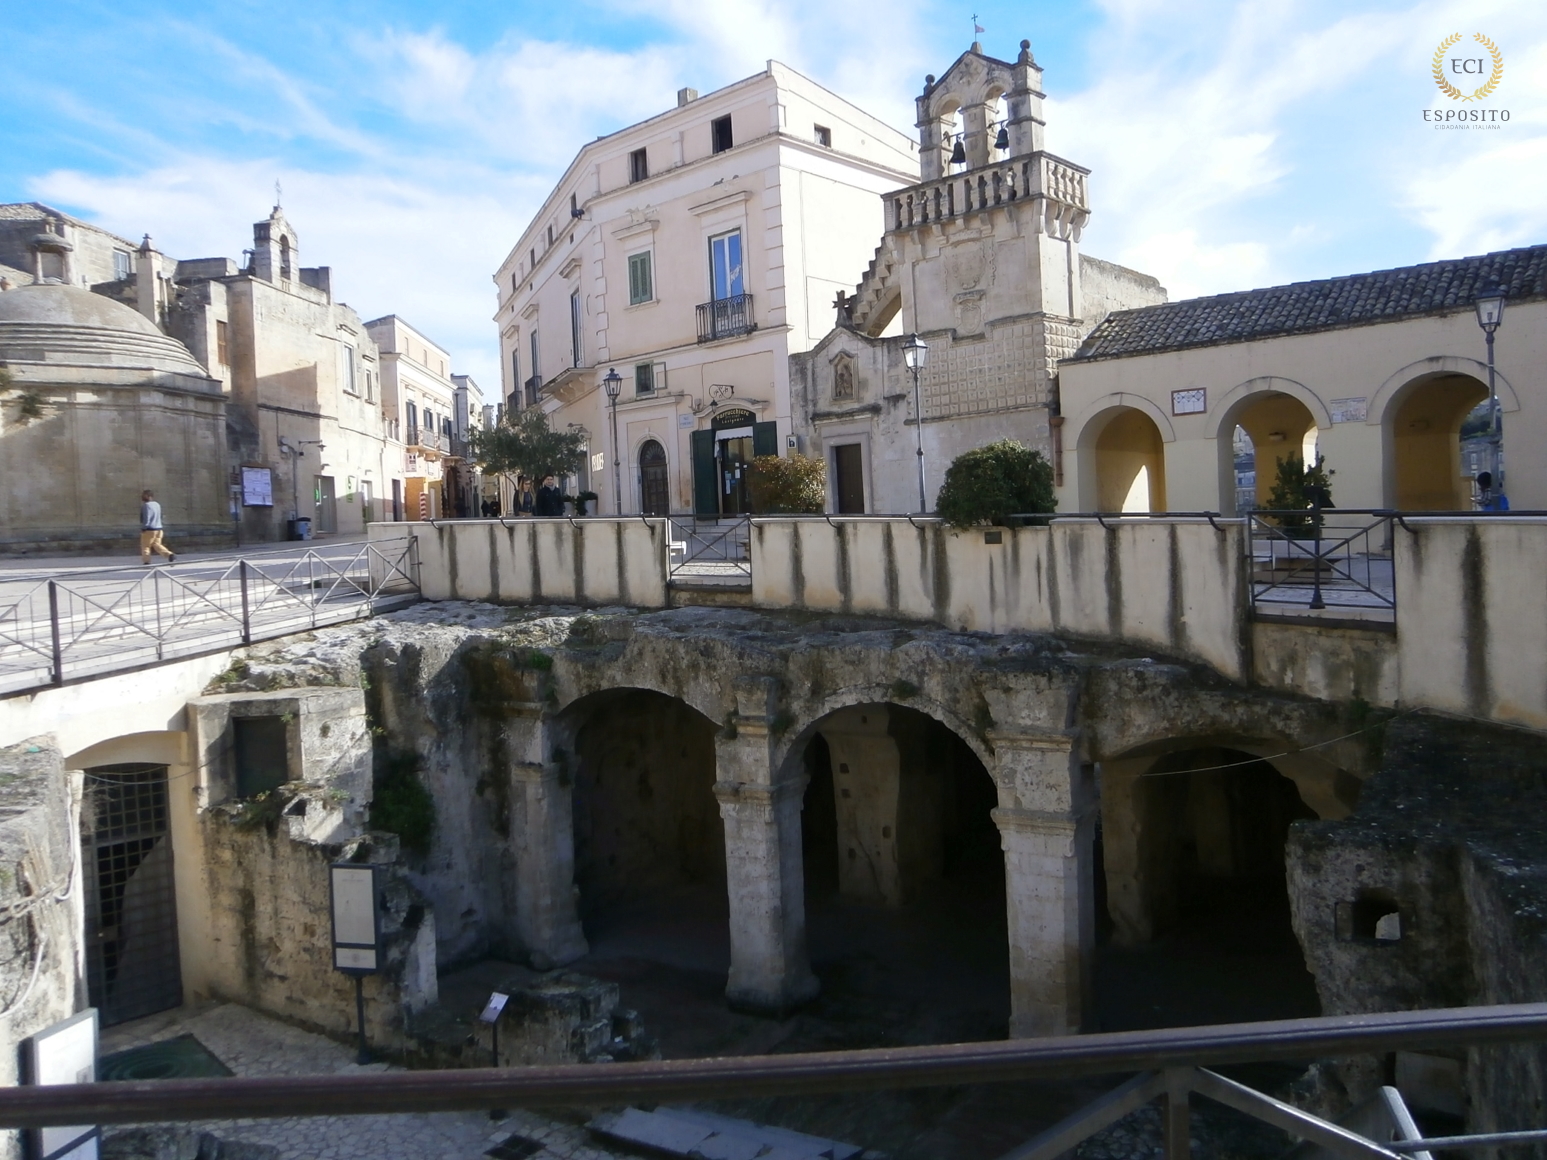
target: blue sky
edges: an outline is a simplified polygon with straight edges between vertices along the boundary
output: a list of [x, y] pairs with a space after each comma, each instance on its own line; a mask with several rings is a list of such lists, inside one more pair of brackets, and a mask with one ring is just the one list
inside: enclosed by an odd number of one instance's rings
[[[1547, 9], [1533, 0], [1350, 1], [1158, 0], [947, 6], [928, 0], [849, 6], [811, 0], [591, 0], [563, 5], [337, 0], [230, 0], [208, 4], [65, 0], [7, 11], [7, 80], [0, 92], [0, 200], [42, 200], [180, 257], [241, 254], [280, 181], [305, 263], [333, 266], [335, 290], [367, 318], [399, 312], [451, 349], [457, 368], [497, 382], [492, 272], [581, 142], [668, 108], [678, 86], [709, 90], [758, 70], [773, 56], [907, 131], [924, 73], [941, 71], [968, 44], [975, 10], [987, 53], [1011, 58], [1025, 36], [1046, 73], [1050, 149], [1095, 171], [1085, 251], [1156, 274], [1177, 298], [1547, 241]], [[1505, 80], [1484, 105], [1512, 114], [1501, 130], [1438, 131], [1422, 121], [1423, 108], [1463, 107], [1438, 93], [1428, 69], [1439, 40], [1454, 32], [1488, 34], [1504, 54]]]

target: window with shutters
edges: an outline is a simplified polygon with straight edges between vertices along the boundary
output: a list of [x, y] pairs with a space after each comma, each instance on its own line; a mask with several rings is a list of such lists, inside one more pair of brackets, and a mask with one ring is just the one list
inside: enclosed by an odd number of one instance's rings
[[652, 254], [647, 251], [628, 256], [629, 291], [630, 305], [637, 305], [653, 300]]
[[655, 387], [654, 365], [650, 363], [635, 364], [635, 376], [636, 396], [640, 396], [653, 394]]
[[629, 183], [636, 183], [646, 179], [649, 175], [646, 148], [632, 151], [629, 155]]

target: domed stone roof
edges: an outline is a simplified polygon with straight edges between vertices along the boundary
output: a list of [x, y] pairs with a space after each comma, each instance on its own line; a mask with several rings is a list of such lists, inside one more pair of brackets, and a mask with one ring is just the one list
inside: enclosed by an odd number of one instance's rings
[[208, 374], [183, 344], [163, 333], [152, 321], [125, 304], [80, 288], [61, 284], [33, 284], [0, 293], [0, 361], [18, 369], [29, 364], [40, 370], [23, 378], [43, 379], [42, 368], [114, 368], [193, 377], [210, 382]]
[[125, 304], [80, 288], [61, 284], [35, 284], [16, 288], [0, 295], [0, 322], [21, 322], [111, 330], [164, 337], [152, 321]]

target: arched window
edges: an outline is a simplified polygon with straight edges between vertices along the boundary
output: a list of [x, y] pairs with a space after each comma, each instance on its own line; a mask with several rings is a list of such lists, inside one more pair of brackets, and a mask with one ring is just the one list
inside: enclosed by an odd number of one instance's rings
[[283, 280], [292, 278], [291, 257], [291, 247], [287, 237], [282, 236], [280, 240], [280, 254], [281, 262], [280, 275]]

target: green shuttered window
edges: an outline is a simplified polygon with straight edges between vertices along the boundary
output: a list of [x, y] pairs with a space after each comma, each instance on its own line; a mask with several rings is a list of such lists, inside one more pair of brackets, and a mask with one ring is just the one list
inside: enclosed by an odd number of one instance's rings
[[651, 255], [649, 251], [629, 256], [628, 261], [630, 304], [635, 305], [651, 301], [653, 297], [653, 284], [651, 262]]

